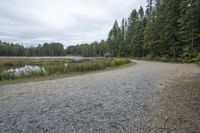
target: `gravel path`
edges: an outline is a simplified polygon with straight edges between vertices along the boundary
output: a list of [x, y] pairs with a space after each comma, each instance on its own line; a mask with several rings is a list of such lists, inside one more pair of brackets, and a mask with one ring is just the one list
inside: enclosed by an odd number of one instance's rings
[[[159, 102], [161, 92], [165, 91], [164, 86], [168, 85], [173, 78], [177, 79], [183, 76], [196, 75], [200, 74], [200, 69], [197, 65], [191, 64], [176, 64], [152, 62], [140, 61], [136, 61], [137, 64], [126, 68], [100, 72], [79, 76], [60, 79], [43, 81], [17, 84], [0, 86], [0, 133], [9, 132], [7, 133], [33, 132], [37, 133], [39, 132], [66, 133], [70, 132], [87, 133], [92, 133], [96, 132], [101, 133], [114, 133], [119, 132], [123, 133], [142, 132], [165, 132], [169, 130], [165, 127], [168, 116], [158, 116], [154, 113], [161, 109]], [[198, 117], [195, 117], [195, 123], [189, 126], [191, 130], [200, 131], [200, 121]], [[179, 131], [179, 124], [173, 131]], [[168, 81], [166, 83], [162, 81]], [[159, 119], [154, 118], [159, 117]]]

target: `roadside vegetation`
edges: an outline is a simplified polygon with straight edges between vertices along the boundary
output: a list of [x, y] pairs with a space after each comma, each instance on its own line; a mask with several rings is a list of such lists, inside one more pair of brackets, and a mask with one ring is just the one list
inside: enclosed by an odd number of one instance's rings
[[86, 72], [91, 71], [102, 70], [111, 67], [115, 67], [130, 63], [131, 63], [131, 60], [126, 58], [73, 58], [69, 59], [63, 58], [13, 58], [1, 57], [0, 60], [0, 80], [20, 79], [24, 79], [34, 77], [38, 77], [56, 75], [65, 75], [74, 73], [79, 72]]
[[195, 55], [187, 55], [183, 56], [180, 58], [175, 58], [177, 59], [172, 58], [162, 57], [149, 57], [151, 56], [143, 57], [137, 57], [139, 58], [134, 57], [134, 59], [141, 60], [153, 61], [152, 60], [154, 61], [167, 62], [183, 63], [195, 63], [200, 64], [200, 52], [199, 54], [195, 53], [193, 54]]
[[197, 58], [198, 60], [197, 62], [200, 66], [200, 54], [198, 54]]

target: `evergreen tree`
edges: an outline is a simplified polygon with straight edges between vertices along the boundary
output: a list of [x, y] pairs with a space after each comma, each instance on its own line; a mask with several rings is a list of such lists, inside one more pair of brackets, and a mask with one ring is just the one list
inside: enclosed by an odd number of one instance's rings
[[126, 31], [125, 26], [125, 19], [123, 18], [122, 20], [120, 30], [121, 28], [120, 32], [121, 31], [119, 34], [119, 55], [117, 56], [123, 56], [121, 57], [125, 56], [125, 29]]
[[109, 52], [110, 52], [112, 56], [118, 56], [119, 48], [119, 43], [120, 29], [118, 25], [118, 23], [116, 20], [113, 26], [113, 27], [109, 33], [108, 40], [107, 41], [109, 48]]
[[179, 7], [180, 11], [180, 18], [178, 19], [179, 33], [179, 39], [180, 39], [182, 44], [183, 50], [189, 50], [191, 54], [194, 50], [196, 51], [200, 50], [199, 48], [200, 34], [200, 1], [198, 0], [182, 0]]
[[165, 30], [165, 36], [164, 40], [165, 38], [167, 45], [168, 43], [169, 51], [169, 55], [172, 56], [174, 57], [172, 58], [176, 58], [177, 56], [177, 50], [179, 49], [180, 43], [179, 39], [178, 38], [178, 23], [179, 13], [179, 9], [180, 1], [182, 0], [166, 0], [165, 2], [165, 6], [167, 7], [166, 11], [166, 15]]
[[138, 14], [137, 10], [133, 10], [131, 13], [129, 18], [128, 19], [128, 26], [126, 39], [126, 43], [127, 47], [126, 51], [129, 56], [133, 56], [134, 52], [134, 47], [135, 41], [134, 43], [135, 36], [136, 30], [135, 32], [136, 26], [137, 21], [138, 23], [139, 17], [138, 19]]

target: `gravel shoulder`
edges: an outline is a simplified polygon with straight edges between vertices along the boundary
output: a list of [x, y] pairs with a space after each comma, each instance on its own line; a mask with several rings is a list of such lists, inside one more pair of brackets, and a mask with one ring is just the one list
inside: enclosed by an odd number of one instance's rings
[[51, 80], [0, 86], [0, 132], [6, 132], [10, 133], [17, 132], [50, 132], [55, 133], [70, 132], [91, 133], [96, 132], [100, 133], [125, 132], [173, 132], [200, 132], [200, 121], [199, 117], [200, 105], [200, 81], [200, 70], [199, 66], [192, 64], [177, 64], [141, 61], [137, 61], [136, 65], [125, 68], [72, 77], [60, 79]]

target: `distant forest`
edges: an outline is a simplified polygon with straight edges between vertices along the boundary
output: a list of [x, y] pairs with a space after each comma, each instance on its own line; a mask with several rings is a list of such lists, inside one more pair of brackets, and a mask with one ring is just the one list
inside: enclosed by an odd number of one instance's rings
[[108, 34], [108, 38], [99, 42], [94, 42], [90, 44], [81, 44], [74, 46], [70, 46], [65, 49], [62, 44], [58, 43], [45, 43], [36, 47], [25, 48], [21, 45], [17, 44], [9, 44], [4, 42], [0, 42], [0, 55], [3, 56], [59, 56], [68, 55], [91, 56], [101, 56], [108, 55], [114, 57], [148, 57], [152, 58], [156, 57], [167, 58], [195, 58], [200, 52], [200, 0], [147, 0], [147, 5], [146, 10], [142, 7], [138, 10], [134, 9], [128, 18], [123, 18], [120, 24], [116, 21]]

